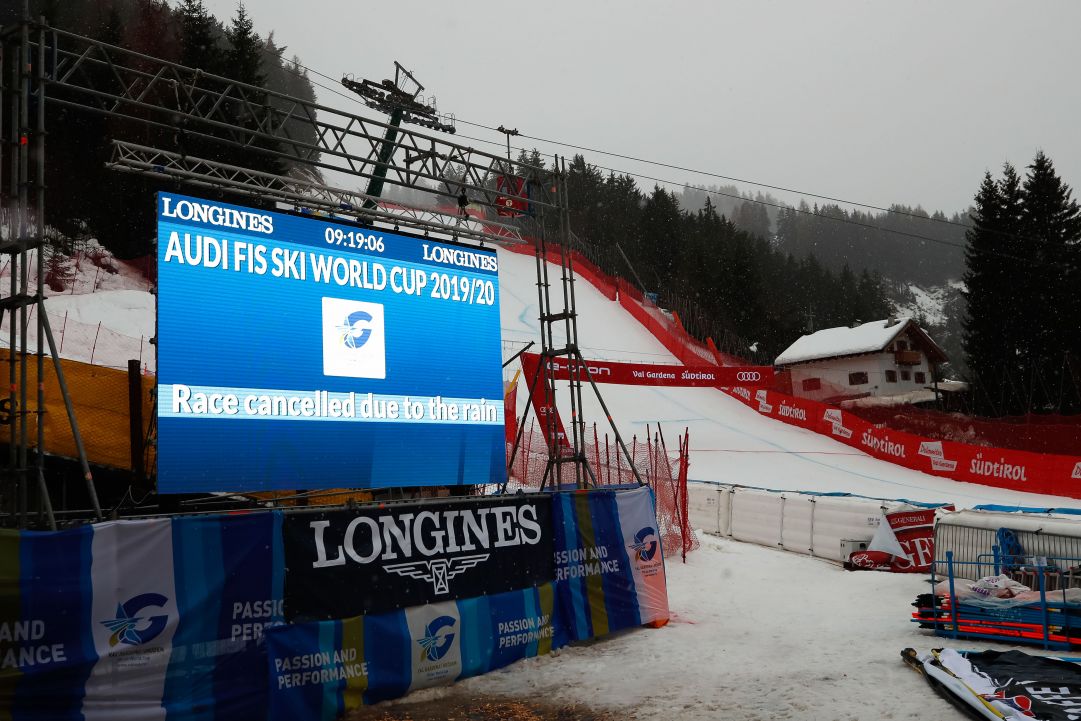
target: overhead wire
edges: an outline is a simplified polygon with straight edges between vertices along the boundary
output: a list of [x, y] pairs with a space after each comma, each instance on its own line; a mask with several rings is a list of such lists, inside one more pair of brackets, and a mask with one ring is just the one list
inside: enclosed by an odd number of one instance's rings
[[[971, 225], [944, 218], [937, 218], [899, 209], [894, 207], [886, 207], [743, 178], [729, 176], [714, 172], [635, 156], [518, 132], [517, 136], [535, 141], [631, 161], [714, 178], [808, 197], [917, 219], [923, 221], [939, 223], [970, 229]], [[502, 132], [497, 127], [465, 119], [455, 116], [455, 122], [461, 123], [495, 132]], [[338, 82], [337, 79], [296, 61], [297, 66], [333, 82]], [[357, 102], [362, 102], [357, 98], [313, 82], [320, 87]], [[505, 143], [464, 136], [460, 136], [503, 147]], [[738, 197], [742, 200], [754, 202], [753, 198]], [[515, 150], [528, 150], [523, 147], [511, 146]], [[626, 171], [614, 171], [628, 174]]]
[[[907, 231], [889, 228], [848, 218], [838, 217], [781, 203], [726, 192], [713, 188], [690, 185], [685, 182], [651, 176], [644, 173], [609, 167], [590, 163], [591, 167], [617, 174], [678, 187], [689, 187], [700, 192], [832, 221], [965, 250], [969, 248], [967, 244]], [[917, 219], [923, 221], [940, 223], [972, 230], [973, 226], [943, 218], [936, 218], [890, 208], [764, 183], [637, 157], [520, 133], [519, 137], [575, 149], [702, 175], [805, 196]], [[295, 60], [284, 60], [279, 54], [265, 51], [279, 58], [285, 71], [304, 76], [288, 66], [293, 65], [335, 83], [339, 80]], [[1035, 259], [999, 251], [979, 250], [984, 253], [1030, 265], [1045, 264]], [[528, 148], [457, 133], [454, 136], [502, 148], [506, 147], [522, 152], [528, 152]], [[313, 85], [356, 103], [364, 104], [361, 98], [307, 78]], [[455, 121], [500, 133], [495, 127], [455, 117]], [[1018, 239], [1025, 238], [1001, 231], [992, 230], [993, 233]]]

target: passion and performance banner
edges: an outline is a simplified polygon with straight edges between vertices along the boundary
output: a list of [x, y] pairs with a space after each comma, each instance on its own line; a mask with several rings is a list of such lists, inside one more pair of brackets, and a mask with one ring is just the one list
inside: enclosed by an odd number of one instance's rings
[[35, 718], [120, 721], [155, 719], [221, 719], [264, 718], [267, 712], [265, 628], [281, 621], [283, 565], [278, 514], [263, 513], [246, 516], [212, 516], [111, 522], [50, 533], [2, 531], [0, 539], [0, 718]]
[[[196, 720], [335, 717], [344, 709], [500, 668], [520, 658], [540, 655], [573, 640], [595, 637], [636, 624], [661, 624], [668, 618], [663, 562], [650, 490], [525, 495], [432, 503], [426, 501], [326, 515], [276, 512], [109, 522], [57, 532], [0, 531], [0, 718], [43, 718], [78, 721]], [[348, 619], [286, 625], [286, 587], [291, 602], [302, 601], [324, 615], [356, 598], [376, 608], [413, 603]], [[330, 608], [317, 606], [319, 596], [329, 599]]]
[[383, 614], [280, 627], [268, 635], [269, 671], [272, 698], [270, 720], [319, 719], [330, 721], [359, 706], [401, 696], [418, 689], [447, 684], [507, 666], [517, 660], [546, 654], [568, 642], [555, 619], [554, 586], [549, 582], [538, 587], [475, 598], [424, 605]]
[[282, 523], [286, 563], [285, 609], [288, 620], [321, 620], [373, 614], [420, 605], [538, 586], [552, 580], [553, 538], [550, 495], [525, 495], [311, 513], [287, 515]]
[[[699, 366], [649, 364], [594, 360], [588, 360], [583, 364], [564, 358], [553, 358], [550, 362], [554, 379], [564, 380], [569, 378], [572, 367], [579, 366], [580, 376], [584, 381], [586, 375], [583, 369], [588, 369], [591, 379], [598, 383], [651, 386], [684, 387], [727, 387], [738, 386], [757, 387], [770, 385], [774, 379], [774, 369], [767, 366], [720, 366], [703, 364]], [[535, 369], [539, 361], [539, 355], [527, 353], [522, 355], [523, 368], [527, 369], [527, 380], [531, 379], [528, 369]]]
[[584, 640], [639, 625], [665, 623], [669, 616], [664, 566], [651, 489], [644, 487], [630, 491], [599, 490], [588, 493], [560, 493], [553, 497], [553, 519], [556, 530], [555, 572], [558, 602], [571, 640]]

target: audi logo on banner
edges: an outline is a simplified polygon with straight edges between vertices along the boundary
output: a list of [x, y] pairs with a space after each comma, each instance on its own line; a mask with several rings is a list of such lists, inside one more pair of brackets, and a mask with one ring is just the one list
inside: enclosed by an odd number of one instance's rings
[[744, 382], [751, 382], [760, 381], [762, 377], [761, 373], [757, 371], [741, 371], [736, 374], [737, 381]]

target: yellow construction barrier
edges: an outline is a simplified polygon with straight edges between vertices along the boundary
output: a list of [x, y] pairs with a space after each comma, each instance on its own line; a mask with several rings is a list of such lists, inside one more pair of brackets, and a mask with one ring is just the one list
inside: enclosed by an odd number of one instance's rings
[[[125, 371], [63, 359], [61, 363], [89, 463], [131, 470], [128, 375]], [[52, 360], [46, 357], [44, 377], [45, 409], [45, 449], [48, 454], [77, 459], [78, 454]], [[373, 500], [370, 492], [341, 489], [309, 492], [308, 505], [341, 505], [350, 501], [365, 502]], [[31, 447], [37, 446], [37, 357], [30, 354], [27, 359], [29, 427], [28, 440]], [[155, 410], [152, 393], [157, 378], [153, 376], [140, 376], [144, 439]], [[275, 501], [278, 506], [296, 506], [296, 490], [241, 494], [263, 501]], [[156, 459], [152, 443], [146, 454], [146, 473], [153, 476]], [[10, 427], [0, 426], [0, 443], [10, 440]], [[0, 359], [8, 355], [0, 350]], [[16, 363], [21, 359], [21, 354], [16, 354]]]
[[[124, 371], [62, 359], [61, 364], [88, 459], [91, 463], [131, 470], [128, 374]], [[46, 357], [44, 369], [44, 415], [45, 449], [47, 453], [76, 459], [78, 455], [52, 359]], [[37, 357], [29, 354], [27, 361], [27, 384], [28, 438], [29, 446], [37, 448]], [[141, 376], [143, 413], [143, 436], [154, 411], [151, 393], [155, 379]], [[0, 440], [10, 440], [10, 427], [0, 430]], [[155, 458], [151, 452], [149, 460], [151, 469]], [[16, 354], [16, 363], [21, 362], [21, 354]]]

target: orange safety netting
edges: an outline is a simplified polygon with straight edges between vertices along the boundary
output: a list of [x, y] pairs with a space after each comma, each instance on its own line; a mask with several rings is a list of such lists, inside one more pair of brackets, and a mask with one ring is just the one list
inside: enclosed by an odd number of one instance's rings
[[[586, 439], [583, 445], [583, 452], [599, 487], [636, 484], [639, 479], [653, 489], [656, 498], [658, 533], [668, 557], [683, 556], [699, 547], [699, 540], [690, 526], [687, 511], [687, 484], [688, 448], [685, 436], [681, 438], [676, 452], [668, 452], [659, 432], [643, 440], [633, 437], [626, 445], [629, 461], [617, 442], [606, 434], [600, 435], [595, 424], [586, 434], [592, 434], [592, 440]], [[534, 419], [523, 430], [520, 444], [510, 466], [508, 489], [540, 489], [550, 455], [543, 430]], [[573, 465], [565, 464], [561, 471], [563, 484], [574, 484], [576, 479]], [[544, 487], [552, 489], [557, 486], [554, 467]], [[514, 444], [507, 443], [508, 461]]]

